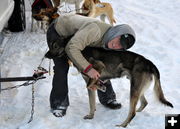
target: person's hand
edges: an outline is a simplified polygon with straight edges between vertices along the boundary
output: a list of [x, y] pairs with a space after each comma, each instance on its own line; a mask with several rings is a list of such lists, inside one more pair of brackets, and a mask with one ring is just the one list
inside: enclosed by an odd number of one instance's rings
[[87, 88], [93, 91], [97, 90], [97, 86], [95, 85], [93, 85], [91, 86]]
[[90, 78], [94, 79], [98, 80], [98, 79], [100, 76], [99, 72], [98, 72], [93, 68], [92, 68], [86, 73]]

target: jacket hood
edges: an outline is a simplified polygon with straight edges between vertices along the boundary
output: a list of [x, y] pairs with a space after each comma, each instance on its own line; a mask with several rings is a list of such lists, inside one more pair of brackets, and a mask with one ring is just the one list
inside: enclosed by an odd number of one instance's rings
[[110, 49], [108, 48], [107, 47], [108, 42], [117, 37], [117, 36], [128, 35], [126, 34], [131, 35], [132, 38], [133, 36], [133, 40], [131, 42], [131, 46], [127, 48], [130, 48], [135, 42], [136, 38], [134, 30], [128, 25], [126, 24], [120, 24], [122, 25], [117, 25], [112, 27], [109, 29], [108, 30], [104, 35], [102, 41], [104, 45], [103, 47], [106, 49]]

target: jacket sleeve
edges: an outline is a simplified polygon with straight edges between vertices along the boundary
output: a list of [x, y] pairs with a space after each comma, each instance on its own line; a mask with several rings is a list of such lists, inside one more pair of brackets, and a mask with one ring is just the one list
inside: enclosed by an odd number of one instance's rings
[[92, 23], [85, 26], [81, 29], [77, 31], [70, 41], [68, 43], [66, 46], [65, 50], [68, 56], [71, 60], [81, 72], [85, 70], [90, 64], [83, 56], [81, 52], [85, 47], [90, 45], [94, 42], [98, 40], [99, 40], [101, 33], [99, 28], [96, 23]]

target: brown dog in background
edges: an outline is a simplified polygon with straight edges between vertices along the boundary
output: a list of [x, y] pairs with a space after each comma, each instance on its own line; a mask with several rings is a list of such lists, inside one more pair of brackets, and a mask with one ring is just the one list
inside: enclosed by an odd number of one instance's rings
[[32, 14], [33, 18], [37, 19], [35, 20], [46, 21], [50, 24], [52, 21], [58, 17], [59, 17], [59, 14], [57, 13], [58, 9], [57, 7], [51, 7], [53, 8], [49, 8], [41, 9], [39, 13], [37, 14]]
[[84, 2], [82, 6], [82, 12], [83, 14], [87, 14], [88, 17], [92, 17], [96, 18], [96, 17], [100, 16], [100, 18], [104, 23], [105, 21], [105, 17], [107, 17], [111, 25], [114, 25], [112, 24], [116, 23], [114, 16], [113, 9], [110, 3], [101, 2], [98, 0], [84, 0]]
[[[36, 14], [32, 14], [32, 18], [36, 20], [38, 22], [40, 22], [39, 25], [40, 23], [39, 27], [44, 30], [45, 33], [47, 29], [51, 22], [58, 17], [59, 17], [59, 14], [57, 13], [58, 9], [57, 7], [51, 7], [53, 8], [49, 8], [41, 9], [40, 12]], [[32, 20], [32, 23], [31, 30], [34, 30], [34, 23]]]

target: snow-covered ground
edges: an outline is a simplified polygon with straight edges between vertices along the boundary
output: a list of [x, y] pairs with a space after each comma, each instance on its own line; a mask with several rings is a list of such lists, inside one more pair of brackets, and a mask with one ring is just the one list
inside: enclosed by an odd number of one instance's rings
[[[118, 24], [126, 23], [133, 27], [137, 36], [137, 40], [135, 45], [130, 50], [143, 55], [156, 64], [161, 74], [161, 81], [163, 90], [166, 98], [173, 103], [174, 108], [172, 109], [161, 104], [154, 98], [152, 87], [147, 91], [146, 96], [149, 104], [142, 113], [138, 113], [127, 127], [127, 129], [164, 129], [165, 125], [165, 114], [176, 114], [180, 113], [180, 92], [179, 88], [180, 84], [180, 33], [179, 35], [180, 27], [180, 0], [122, 0], [100, 0], [102, 1], [110, 2], [114, 8], [115, 16]], [[0, 129], [79, 129], [116, 129], [115, 125], [123, 122], [127, 116], [129, 109], [129, 81], [125, 78], [111, 80], [117, 96], [117, 100], [122, 103], [123, 107], [118, 110], [110, 110], [101, 105], [97, 98], [97, 111], [93, 120], [84, 120], [83, 116], [87, 114], [89, 109], [88, 102], [88, 97], [85, 83], [80, 74], [76, 75], [77, 71], [74, 67], [71, 67], [69, 73], [69, 89], [70, 105], [67, 111], [67, 115], [62, 118], [57, 118], [52, 115], [50, 111], [49, 100], [49, 96], [51, 89], [52, 76], [47, 75], [46, 79], [39, 81], [35, 84], [35, 112], [33, 121], [31, 123], [27, 124], [30, 117], [31, 107], [31, 86], [1, 92], [0, 97]], [[34, 71], [39, 64], [47, 48], [46, 41], [46, 36], [40, 32], [30, 32], [30, 21], [31, 21], [29, 13], [27, 11], [27, 29], [25, 32], [17, 33], [13, 33], [12, 35], [5, 37], [3, 44], [4, 51], [0, 59], [2, 77], [19, 76], [28, 76], [32, 75]], [[2, 83], [2, 88], [9, 87], [23, 83], [21, 82], [10, 82], [6, 83]], [[41, 65], [48, 69], [49, 64], [49, 60], [46, 59]]]

